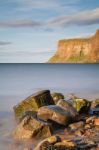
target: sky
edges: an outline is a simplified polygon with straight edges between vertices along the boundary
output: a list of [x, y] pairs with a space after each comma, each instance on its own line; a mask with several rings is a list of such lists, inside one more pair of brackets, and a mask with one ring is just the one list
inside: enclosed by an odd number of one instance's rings
[[60, 39], [74, 38], [79, 37], [87, 37], [90, 35], [94, 34], [99, 27], [99, 0], [44, 0], [0, 0], [0, 63], [19, 63], [23, 62], [28, 63], [42, 63], [47, 62], [50, 57], [54, 54], [57, 49], [57, 44]]

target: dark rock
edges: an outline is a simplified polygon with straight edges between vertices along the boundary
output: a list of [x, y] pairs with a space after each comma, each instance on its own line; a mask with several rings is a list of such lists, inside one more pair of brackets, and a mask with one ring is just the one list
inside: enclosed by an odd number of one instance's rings
[[60, 99], [64, 99], [64, 95], [60, 93], [52, 93], [51, 95], [56, 105], [57, 103]]
[[57, 106], [59, 106], [67, 112], [70, 113], [71, 117], [71, 118], [75, 120], [75, 119], [78, 115], [78, 114], [77, 110], [72, 106], [74, 105], [72, 105], [68, 102], [65, 100], [59, 100], [57, 104]]
[[92, 101], [90, 110], [90, 114], [93, 115], [94, 115], [94, 114], [99, 116], [99, 99]]
[[14, 133], [14, 137], [17, 139], [29, 139], [35, 137], [41, 138], [45, 138], [51, 136], [52, 132], [51, 134], [51, 128], [52, 130], [51, 124], [38, 119], [36, 117], [26, 116], [20, 123], [17, 127]]
[[45, 121], [52, 120], [56, 122], [61, 125], [67, 125], [72, 121], [71, 117], [72, 119], [72, 116], [70, 112], [68, 111], [66, 111], [60, 107], [56, 105], [51, 105], [49, 106], [44, 106], [40, 108], [39, 109], [37, 114], [38, 118], [45, 120]]
[[20, 117], [19, 118], [23, 116], [23, 114], [27, 111], [32, 111], [37, 112], [38, 110], [41, 106], [52, 105], [54, 104], [54, 102], [50, 94], [50, 91], [48, 90], [44, 90], [46, 91], [41, 91], [34, 94], [28, 97], [20, 103], [18, 105], [14, 106], [14, 109], [13, 107], [16, 117]]

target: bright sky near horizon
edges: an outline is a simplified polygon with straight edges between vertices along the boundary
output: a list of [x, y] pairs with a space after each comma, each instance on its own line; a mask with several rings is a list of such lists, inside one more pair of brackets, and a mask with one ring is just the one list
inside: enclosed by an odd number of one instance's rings
[[46, 62], [54, 53], [57, 47], [57, 41], [61, 39], [67, 38], [78, 37], [88, 36], [94, 33], [99, 27], [99, 0], [45, 0], [0, 0], [0, 62], [18, 62], [18, 63], [22, 62], [26, 62], [26, 63], [30, 62], [39, 63]]

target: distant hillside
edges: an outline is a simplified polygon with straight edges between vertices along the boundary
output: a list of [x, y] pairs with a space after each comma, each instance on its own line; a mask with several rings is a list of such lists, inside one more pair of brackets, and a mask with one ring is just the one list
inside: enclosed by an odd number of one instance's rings
[[96, 34], [89, 38], [84, 38], [74, 39], [70, 39], [60, 40], [58, 43], [58, 48], [55, 54], [48, 62], [49, 63], [99, 63], [99, 28], [96, 32]]

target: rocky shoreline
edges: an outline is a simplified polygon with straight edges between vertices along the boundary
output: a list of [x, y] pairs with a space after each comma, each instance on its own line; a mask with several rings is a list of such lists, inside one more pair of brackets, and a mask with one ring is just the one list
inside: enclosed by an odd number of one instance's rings
[[51, 94], [49, 90], [45, 90], [36, 93], [30, 96], [17, 105], [13, 107], [15, 113], [15, 117], [18, 124], [16, 128], [13, 133], [13, 137], [17, 140], [25, 140], [34, 139], [41, 140], [35, 148], [31, 147], [27, 147], [22, 150], [70, 150], [99, 150], [99, 99], [95, 100], [92, 101], [92, 102], [86, 99], [80, 98], [74, 95], [71, 95], [69, 99], [65, 99], [64, 95], [60, 93], [52, 93]]

